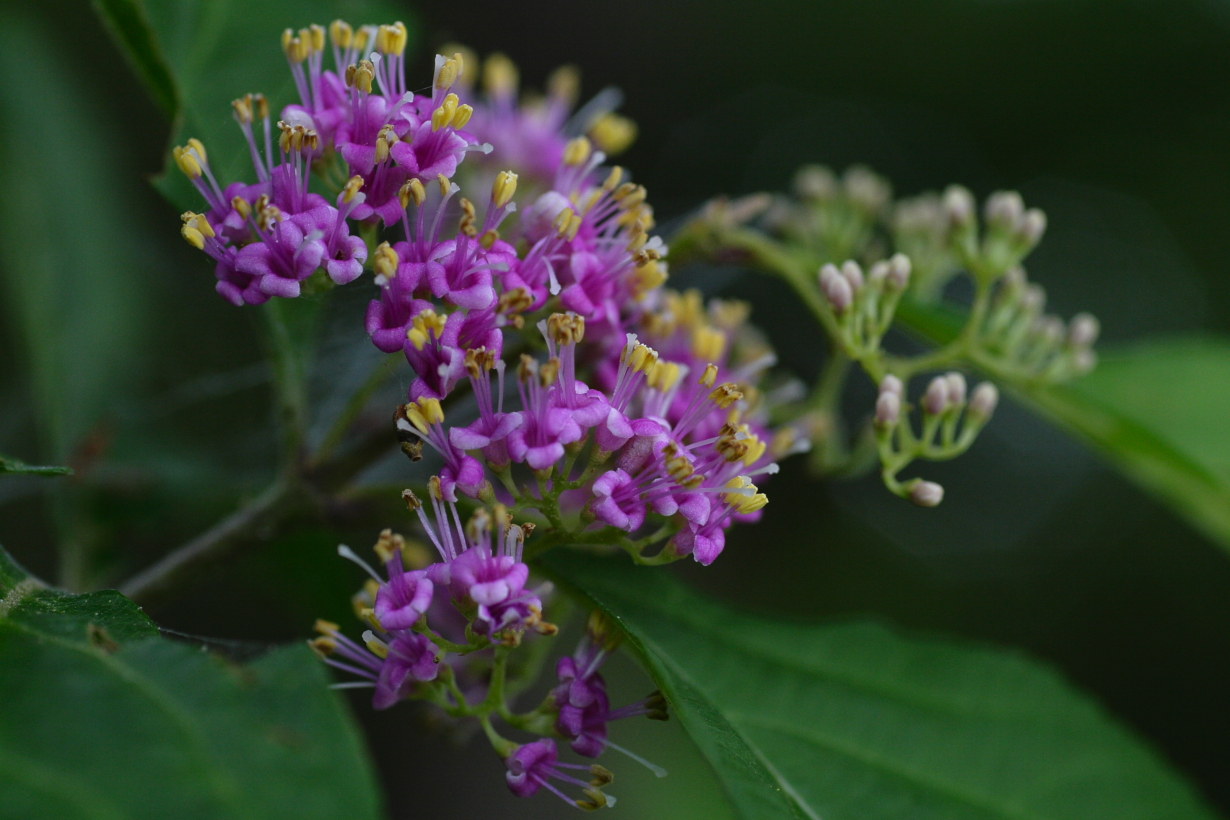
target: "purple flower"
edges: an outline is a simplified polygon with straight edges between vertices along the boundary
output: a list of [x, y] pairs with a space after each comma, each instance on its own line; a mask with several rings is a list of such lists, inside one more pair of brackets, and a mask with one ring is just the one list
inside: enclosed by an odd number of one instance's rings
[[261, 241], [250, 244], [239, 250], [235, 263], [235, 271], [257, 278], [259, 290], [267, 296], [296, 297], [300, 294], [300, 283], [319, 267], [327, 251], [319, 231], [306, 230], [295, 217], [272, 222], [267, 229], [261, 231]]
[[646, 504], [641, 500], [639, 487], [623, 469], [615, 469], [605, 473], [595, 480], [592, 486], [593, 499], [591, 503], [591, 510], [600, 521], [628, 532], [633, 532], [643, 524], [646, 513]]
[[373, 707], [378, 710], [388, 708], [405, 697], [410, 687], [417, 681], [430, 681], [435, 679], [442, 658], [440, 649], [425, 636], [417, 633], [400, 633], [388, 644], [386, 657], [376, 680], [376, 689], [373, 699]]
[[[541, 788], [545, 788], [567, 803], [591, 810], [615, 804], [615, 799], [603, 793], [596, 784], [565, 774], [565, 769], [579, 770], [593, 773], [593, 767], [577, 764], [559, 763], [554, 742], [546, 738], [519, 746], [505, 759], [506, 770], [506, 782], [513, 794], [519, 797], [530, 797]], [[584, 799], [572, 799], [549, 780], [554, 780], [581, 788]], [[603, 785], [610, 780], [608, 775], [597, 779], [597, 783]]]

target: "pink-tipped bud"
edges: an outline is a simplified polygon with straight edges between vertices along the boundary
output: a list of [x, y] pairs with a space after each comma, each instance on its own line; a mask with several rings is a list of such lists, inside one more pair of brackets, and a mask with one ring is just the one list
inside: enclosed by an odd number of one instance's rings
[[1016, 228], [1025, 211], [1025, 207], [1020, 194], [1014, 191], [999, 191], [990, 195], [986, 202], [984, 212], [988, 225], [1002, 230], [1011, 230]]
[[936, 483], [923, 480], [915, 480], [909, 488], [909, 500], [914, 504], [921, 507], [936, 507], [942, 502], [944, 493], [943, 487]]
[[889, 262], [882, 260], [873, 264], [869, 270], [867, 276], [867, 283], [872, 290], [878, 292], [883, 290], [888, 277], [889, 269]]
[[895, 375], [889, 374], [884, 376], [879, 385], [879, 391], [881, 394], [890, 393], [896, 395], [899, 399], [902, 398], [904, 387], [902, 381]]
[[900, 418], [901, 399], [899, 395], [891, 392], [881, 392], [876, 402], [875, 409], [875, 423], [882, 428], [890, 428], [896, 426]]
[[964, 404], [966, 400], [967, 390], [967, 385], [964, 377], [960, 372], [953, 371], [944, 376], [947, 387], [948, 399], [950, 404], [957, 406]]
[[911, 260], [905, 255], [897, 252], [889, 261], [888, 277], [887, 282], [889, 287], [897, 291], [904, 291], [908, 285], [912, 268]]
[[1034, 208], [1027, 210], [1016, 227], [1016, 234], [1020, 241], [1031, 248], [1039, 242], [1045, 231], [1047, 224], [1045, 213], [1039, 209]]
[[819, 280], [820, 288], [836, 314], [842, 314], [849, 308], [853, 301], [853, 292], [848, 281], [833, 264], [826, 264], [820, 271]]
[[1045, 306], [1046, 300], [1045, 290], [1040, 285], [1034, 284], [1029, 284], [1025, 288], [1022, 294], [1020, 302], [1023, 310], [1033, 313], [1040, 313]]
[[989, 382], [982, 382], [976, 387], [971, 395], [967, 412], [971, 416], [975, 417], [979, 422], [984, 422], [992, 416], [999, 400], [999, 394], [995, 385]]
[[1075, 350], [1072, 357], [1072, 369], [1078, 375], [1083, 375], [1093, 370], [1097, 362], [1097, 355], [1092, 349], [1086, 348]]
[[1068, 343], [1074, 347], [1085, 348], [1092, 346], [1098, 337], [1100, 330], [1100, 325], [1096, 317], [1088, 313], [1081, 313], [1071, 319], [1068, 330]]
[[853, 260], [847, 260], [841, 267], [841, 274], [849, 284], [852, 293], [857, 294], [864, 284], [864, 278], [862, 270], [858, 263]]
[[973, 196], [966, 188], [956, 185], [952, 185], [945, 190], [943, 200], [944, 209], [949, 223], [952, 227], [961, 228], [970, 226], [973, 220], [975, 204]]
[[929, 384], [922, 401], [923, 408], [926, 413], [933, 415], [941, 415], [949, 408], [949, 393], [947, 379], [942, 376], [936, 376]]

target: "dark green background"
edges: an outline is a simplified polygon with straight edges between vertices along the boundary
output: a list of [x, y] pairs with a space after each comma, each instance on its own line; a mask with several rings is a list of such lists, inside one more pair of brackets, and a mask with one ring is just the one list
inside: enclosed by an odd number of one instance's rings
[[[800, 162], [869, 163], [905, 194], [962, 181], [979, 194], [1014, 186], [1051, 216], [1048, 235], [1028, 266], [1064, 316], [1085, 308], [1101, 316], [1108, 344], [1176, 331], [1230, 330], [1230, 263], [1225, 240], [1230, 204], [1230, 4], [1210, 2], [670, 2], [613, 4], [469, 2], [418, 7], [421, 76], [427, 78], [429, 48], [456, 38], [481, 51], [506, 50], [532, 86], [563, 61], [583, 68], [585, 93], [619, 84], [642, 136], [623, 161], [648, 186], [662, 222], [682, 215], [708, 195], [782, 187]], [[1225, 813], [1230, 807], [1230, 565], [1225, 554], [1058, 431], [1008, 405], [969, 456], [929, 471], [949, 492], [938, 511], [908, 509], [871, 480], [814, 484], [796, 462], [770, 483], [765, 522], [737, 532], [714, 568], [682, 567], [687, 578], [746, 608], [803, 618], [877, 614], [899, 624], [1022, 647], [1054, 663], [1155, 744]], [[206, 525], [267, 478], [272, 460], [265, 375], [251, 317], [214, 297], [209, 266], [177, 237], [177, 214], [140, 180], [160, 168], [168, 128], [83, 2], [8, 3], [3, 37], [35, 38], [43, 59], [29, 69], [50, 74], [67, 92], [85, 128], [74, 161], [100, 165], [113, 183], [86, 203], [125, 232], [104, 253], [63, 222], [20, 237], [0, 225], [7, 258], [45, 242], [61, 243], [83, 264], [65, 279], [69, 303], [74, 278], [112, 271], [128, 302], [132, 332], [90, 408], [53, 430], [37, 400], [28, 339], [9, 309], [0, 312], [0, 451], [38, 463], [72, 461], [82, 477], [65, 483], [15, 479], [0, 484], [0, 542], [39, 574], [55, 576], [54, 542], [71, 537], [90, 543], [99, 585], [115, 581]], [[342, 616], [356, 575], [335, 568], [328, 554], [339, 537], [361, 544], [388, 521], [356, 508], [271, 547], [228, 575], [211, 577], [154, 617], [184, 631], [255, 641], [301, 637], [316, 614]], [[375, 716], [357, 700], [397, 816], [439, 805], [516, 816], [542, 816], [547, 800], [517, 804], [501, 795], [498, 766], [476, 745], [448, 752], [421, 733], [412, 707]], [[776, 282], [685, 270], [678, 280], [752, 299], [786, 366], [808, 379], [818, 367], [817, 332]], [[9, 76], [1, 137], [5, 155], [41, 158], [8, 173], [47, 183], [52, 198], [83, 196], [81, 189], [57, 187], [49, 168], [65, 158], [29, 148], [58, 123], [54, 106]], [[350, 355], [371, 356], [356, 340], [364, 294], [348, 291], [331, 310], [322, 372], [350, 372]], [[686, 760], [674, 786], [645, 781], [629, 812], [680, 810], [680, 789], [705, 777]], [[411, 766], [433, 766], [450, 784], [429, 796], [411, 788]], [[870, 388], [857, 382], [850, 392], [851, 413], [869, 406]], [[627, 670], [617, 680], [629, 699], [645, 684]], [[396, 459], [381, 474], [395, 482], [406, 472]], [[652, 745], [658, 735], [637, 727], [635, 740]], [[236, 94], [276, 84], [256, 77]], [[82, 368], [101, 354], [84, 350]]]

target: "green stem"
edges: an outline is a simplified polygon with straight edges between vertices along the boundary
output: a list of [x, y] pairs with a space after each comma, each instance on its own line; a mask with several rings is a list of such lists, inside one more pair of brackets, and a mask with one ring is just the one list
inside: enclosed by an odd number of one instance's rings
[[359, 388], [348, 400], [341, 412], [331, 426], [320, 446], [312, 457], [312, 464], [316, 465], [330, 457], [354, 421], [367, 405], [373, 395], [390, 375], [389, 363], [397, 356], [390, 355], [383, 358]]
[[282, 465], [293, 465], [299, 462], [306, 430], [306, 382], [303, 357], [297, 349], [286, 321], [286, 310], [283, 300], [274, 298], [262, 305], [266, 343], [273, 376], [277, 406], [277, 416], [282, 442]]

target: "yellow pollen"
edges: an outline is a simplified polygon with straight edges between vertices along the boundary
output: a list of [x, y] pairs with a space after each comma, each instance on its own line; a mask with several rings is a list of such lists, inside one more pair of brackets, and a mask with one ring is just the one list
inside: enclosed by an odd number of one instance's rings
[[336, 649], [336, 640], [325, 636], [322, 636], [308, 641], [308, 645], [317, 656], [323, 659], [332, 654]]
[[492, 190], [492, 198], [495, 208], [502, 208], [506, 206], [516, 191], [518, 175], [511, 171], [501, 171], [496, 175]]
[[727, 382], [720, 385], [711, 392], [708, 398], [716, 404], [719, 409], [726, 409], [736, 402], [743, 398], [743, 393], [739, 390], [735, 384]]
[[459, 99], [455, 94], [450, 93], [444, 99], [440, 106], [436, 108], [431, 117], [432, 127], [433, 132], [449, 124], [452, 120], [457, 111]]
[[314, 624], [314, 630], [326, 636], [330, 636], [339, 632], [340, 628], [338, 624], [321, 619], [317, 619]]
[[691, 350], [694, 356], [699, 359], [712, 361], [721, 359], [726, 346], [726, 335], [713, 327], [702, 325], [693, 329], [691, 339]]
[[563, 235], [568, 229], [572, 218], [574, 214], [572, 210], [568, 208], [563, 208], [553, 221], [553, 226], [558, 234]]
[[185, 224], [181, 229], [181, 235], [193, 246], [199, 250], [203, 250], [204, 246], [204, 236], [197, 230]]
[[349, 24], [342, 20], [338, 19], [333, 21], [329, 27], [330, 40], [341, 49], [349, 49], [353, 38], [353, 29]]
[[412, 200], [416, 207], [421, 207], [425, 199], [426, 195], [424, 187], [421, 182], [416, 178], [410, 178], [402, 187], [399, 192], [399, 199], [403, 208], [407, 208]]
[[580, 136], [571, 140], [567, 143], [563, 152], [563, 164], [570, 166], [578, 166], [585, 162], [589, 157], [591, 152], [591, 144], [588, 138]]
[[483, 84], [486, 91], [489, 95], [500, 97], [515, 94], [519, 82], [518, 71], [514, 63], [505, 55], [497, 52], [489, 55], [483, 67]]
[[411, 328], [407, 332], [407, 337], [417, 350], [422, 350], [433, 334], [438, 339], [443, 332], [447, 319], [447, 315], [439, 315], [430, 309], [425, 309], [414, 318]]
[[598, 147], [609, 155], [620, 153], [627, 149], [634, 141], [637, 135], [637, 126], [631, 119], [609, 112], [592, 125], [589, 132], [589, 136]]
[[382, 659], [387, 658], [389, 650], [388, 645], [373, 636], [365, 639], [365, 644], [370, 651], [378, 657]]
[[580, 86], [580, 74], [576, 66], [566, 65], [558, 68], [549, 76], [547, 83], [548, 94], [551, 98], [562, 101], [570, 105], [576, 101]]
[[442, 174], [437, 174], [437, 183], [442, 197], [443, 196], [447, 196], [450, 190], [451, 186], [450, 180]]
[[711, 363], [706, 366], [698, 383], [701, 387], [712, 387], [715, 382], [718, 371], [717, 366]]
[[252, 120], [251, 95], [245, 97], [236, 99], [231, 102], [235, 118], [240, 124], [250, 124]]
[[677, 363], [659, 360], [647, 372], [647, 384], [652, 388], [664, 392], [669, 390], [677, 383], [680, 373], [680, 367]]
[[473, 112], [472, 105], [464, 104], [459, 106], [450, 123], [450, 127], [456, 130], [464, 127], [471, 119]]
[[383, 276], [387, 279], [392, 279], [396, 274], [400, 261], [398, 255], [388, 242], [382, 242], [375, 250], [373, 256], [373, 270], [377, 276]]
[[355, 175], [348, 180], [343, 189], [343, 202], [347, 203], [351, 202], [363, 186], [364, 182], [363, 178], [359, 175]]
[[620, 184], [623, 174], [623, 169], [615, 165], [609, 173], [602, 186], [602, 191], [610, 192], [616, 189]]
[[574, 213], [570, 217], [567, 230], [565, 236], [570, 241], [575, 238], [583, 221], [581, 216]]
[[459, 73], [459, 67], [455, 59], [446, 59], [441, 65], [437, 73], [433, 86], [435, 90], [440, 91], [449, 89], [455, 82]]
[[317, 24], [312, 24], [309, 28], [311, 39], [311, 45], [314, 51], [318, 53], [323, 51], [325, 43], [325, 29], [321, 26]]
[[485, 250], [489, 250], [500, 237], [499, 232], [493, 228], [483, 232], [478, 241], [481, 247]]
[[196, 156], [190, 143], [189, 147], [182, 147], [178, 146], [173, 149], [173, 157], [180, 170], [187, 176], [194, 179], [201, 177], [203, 172], [201, 165]]

